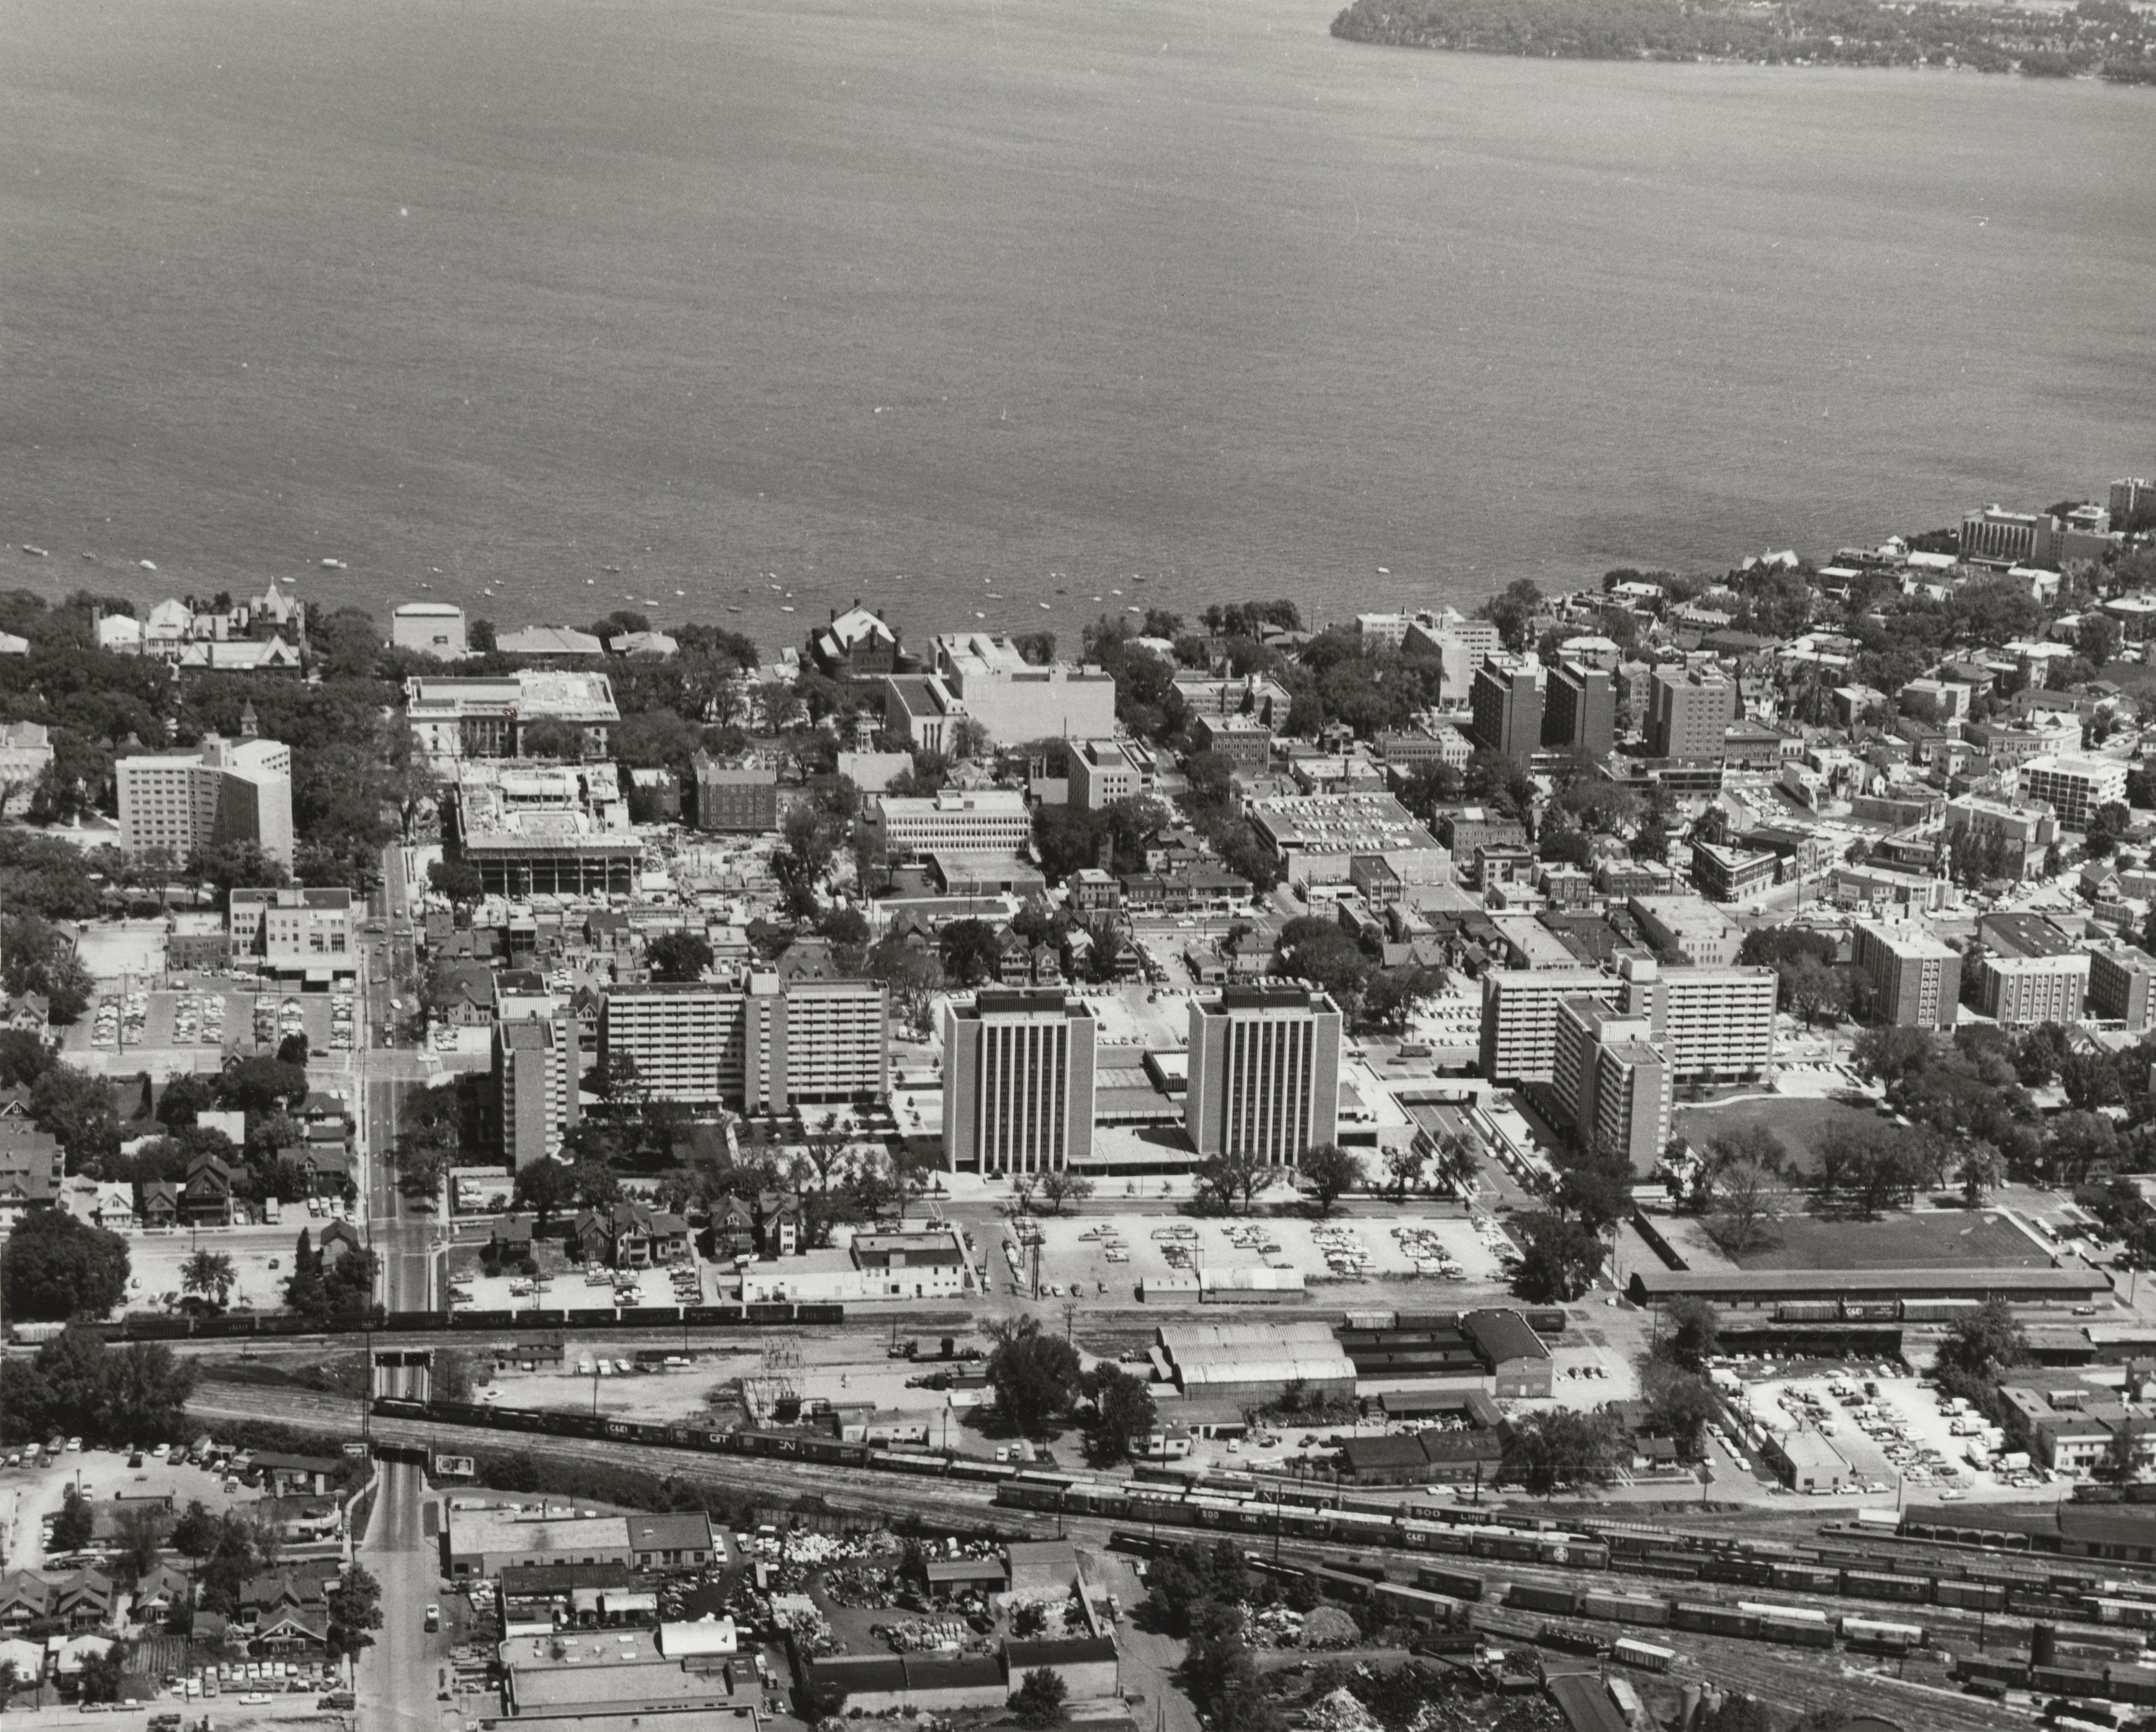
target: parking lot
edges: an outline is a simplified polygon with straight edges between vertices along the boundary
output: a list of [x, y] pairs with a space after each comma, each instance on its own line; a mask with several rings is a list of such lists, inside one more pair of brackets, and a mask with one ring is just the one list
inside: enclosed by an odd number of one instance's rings
[[131, 1499], [172, 1497], [178, 1511], [197, 1499], [218, 1513], [234, 1499], [223, 1491], [223, 1478], [203, 1468], [165, 1461], [145, 1453], [141, 1468], [131, 1468], [126, 1453], [95, 1448], [74, 1449], [32, 1467], [21, 1464], [21, 1452], [12, 1446], [6, 1453], [18, 1457], [15, 1467], [0, 1466], [0, 1522], [7, 1530], [6, 1555], [10, 1569], [42, 1569], [46, 1558], [41, 1535], [45, 1520], [59, 1513], [66, 1491], [80, 1483], [81, 1493], [93, 1505], [109, 1504], [122, 1494]]
[[1979, 1442], [1979, 1420], [1949, 1412], [1934, 1389], [1913, 1375], [1880, 1375], [1881, 1367], [1853, 1367], [1799, 1376], [1768, 1376], [1745, 1381], [1753, 1412], [1778, 1430], [1799, 1425], [1815, 1432], [1850, 1463], [1857, 1481], [1871, 1496], [1910, 1503], [1957, 1501], [1968, 1498], [2053, 1501], [2061, 1496], [2061, 1481], [2040, 1469], [1975, 1468], [1965, 1458], [1970, 1444]]
[[64, 1044], [71, 1055], [156, 1053], [181, 1065], [196, 1054], [199, 1068], [214, 1064], [228, 1049], [272, 1051], [289, 1034], [305, 1034], [312, 1052], [351, 1051], [356, 1038], [356, 1002], [352, 994], [257, 992], [253, 983], [223, 976], [187, 975], [154, 988], [131, 977], [101, 979], [89, 1014], [64, 1033]]
[[357, 1207], [323, 1203], [323, 1214], [311, 1217], [302, 1204], [286, 1204], [277, 1226], [185, 1228], [156, 1232], [137, 1232], [126, 1236], [131, 1269], [128, 1299], [129, 1307], [155, 1309], [170, 1294], [177, 1304], [184, 1264], [199, 1249], [230, 1257], [238, 1280], [227, 1302], [230, 1309], [281, 1309], [299, 1232], [303, 1226], [318, 1234], [334, 1218], [359, 1219]]
[[454, 1253], [449, 1276], [451, 1309], [511, 1310], [523, 1309], [568, 1309], [639, 1305], [659, 1307], [714, 1303], [713, 1270], [696, 1262], [639, 1270], [603, 1268], [588, 1273], [576, 1266], [564, 1273], [528, 1277], [505, 1273], [489, 1276], [480, 1268], [475, 1247]]
[[[1044, 1288], [1060, 1287], [1082, 1294], [1127, 1293], [1142, 1282], [1180, 1273], [1247, 1268], [1300, 1268], [1307, 1284], [1351, 1287], [1371, 1281], [1415, 1281], [1430, 1284], [1433, 1304], [1453, 1287], [1497, 1284], [1504, 1243], [1494, 1227], [1481, 1228], [1457, 1212], [1424, 1215], [1410, 1210], [1383, 1217], [1194, 1219], [1142, 1214], [1036, 1218], [1026, 1226], [1041, 1237], [1040, 1277]], [[989, 1252], [990, 1280], [999, 1284], [1031, 1279], [1031, 1253], [1022, 1253], [1014, 1269], [1012, 1253], [1021, 1250], [1015, 1230], [1005, 1227], [999, 1238], [1012, 1252]]]

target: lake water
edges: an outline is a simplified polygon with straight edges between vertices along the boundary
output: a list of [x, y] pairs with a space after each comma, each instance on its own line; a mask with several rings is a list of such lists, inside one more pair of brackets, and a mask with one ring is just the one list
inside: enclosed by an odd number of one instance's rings
[[968, 621], [1075, 632], [1122, 590], [1178, 605], [1286, 592], [1316, 616], [1476, 597], [1518, 575], [1562, 584], [1620, 562], [1704, 566], [1951, 522], [1971, 503], [2040, 505], [2156, 466], [2156, 92], [1938, 74], [1533, 63], [1337, 44], [1325, 0], [697, 3], [697, 0], [14, 0], [0, 58], [0, 583], [209, 590], [295, 572], [316, 599], [456, 598], [501, 619], [588, 619], [631, 595], [662, 620], [732, 604], [769, 648], [859, 595], [919, 634]]

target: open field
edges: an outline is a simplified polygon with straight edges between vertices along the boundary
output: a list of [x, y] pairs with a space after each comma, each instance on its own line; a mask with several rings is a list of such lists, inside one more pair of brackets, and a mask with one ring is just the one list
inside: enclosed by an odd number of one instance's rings
[[1776, 1222], [1771, 1229], [1779, 1243], [1747, 1253], [1736, 1261], [1750, 1270], [1808, 1269], [1938, 1268], [1961, 1266], [1991, 1268], [2046, 1268], [2051, 1257], [2006, 1216], [1997, 1211], [1944, 1211], [1889, 1216], [1867, 1222], [1791, 1215]]
[[[277, 1226], [185, 1228], [158, 1232], [136, 1232], [126, 1236], [131, 1264], [129, 1308], [154, 1309], [165, 1294], [180, 1292], [182, 1269], [195, 1251], [204, 1250], [230, 1257], [238, 1279], [228, 1304], [261, 1311], [281, 1310], [299, 1232], [305, 1227], [317, 1235], [335, 1215], [310, 1216], [304, 1205], [287, 1205]], [[360, 1222], [360, 1210], [347, 1207], [342, 1218]]]
[[1734, 1099], [1728, 1104], [1680, 1107], [1673, 1117], [1673, 1135], [1700, 1143], [1752, 1128], [1766, 1128], [1783, 1143], [1797, 1166], [1806, 1171], [1815, 1168], [1817, 1148], [1833, 1130], [1845, 1130], [1861, 1134], [1878, 1134], [1887, 1123], [1875, 1113], [1822, 1098], [1778, 1096]]

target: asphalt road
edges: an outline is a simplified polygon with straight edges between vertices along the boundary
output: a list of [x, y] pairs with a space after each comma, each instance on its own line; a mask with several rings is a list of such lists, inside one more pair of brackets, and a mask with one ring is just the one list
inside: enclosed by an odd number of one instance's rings
[[[429, 1493], [424, 1471], [412, 1463], [381, 1463], [376, 1505], [358, 1559], [380, 1584], [383, 1626], [359, 1661], [357, 1684], [358, 1732], [436, 1732], [459, 1723], [452, 1705], [437, 1696], [446, 1679], [450, 1637], [424, 1629], [425, 1608], [440, 1599], [440, 1500]], [[398, 1191], [386, 1156], [397, 1134], [401, 1098], [414, 1084], [418, 1068], [410, 1056], [379, 1049], [375, 1039], [392, 1017], [388, 1001], [400, 988], [389, 955], [406, 917], [391, 849], [384, 877], [389, 932], [368, 940], [366, 1034], [357, 1059], [359, 1075], [357, 1144], [361, 1152], [370, 1243], [382, 1263], [381, 1299], [388, 1310], [428, 1309], [434, 1303], [434, 1219], [410, 1211]], [[371, 1375], [376, 1393], [424, 1396], [429, 1375], [424, 1367], [377, 1366]]]

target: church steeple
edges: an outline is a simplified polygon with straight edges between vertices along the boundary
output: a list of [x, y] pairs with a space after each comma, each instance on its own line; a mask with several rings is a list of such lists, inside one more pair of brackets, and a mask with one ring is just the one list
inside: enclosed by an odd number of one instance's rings
[[240, 738], [242, 741], [251, 741], [259, 737], [257, 715], [250, 699], [244, 704], [240, 721]]

